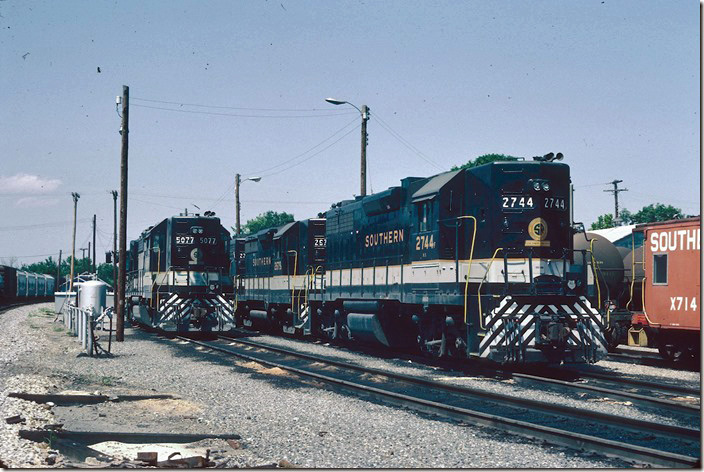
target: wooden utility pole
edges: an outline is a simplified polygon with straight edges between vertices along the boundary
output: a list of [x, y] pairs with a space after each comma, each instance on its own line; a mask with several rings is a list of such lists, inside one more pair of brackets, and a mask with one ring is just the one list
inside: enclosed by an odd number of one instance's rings
[[235, 177], [235, 191], [236, 213], [236, 232], [235, 236], [238, 237], [240, 233], [241, 228], [240, 227], [240, 202], [239, 198], [240, 188], [240, 180], [241, 176], [238, 172]]
[[121, 155], [120, 206], [119, 266], [117, 299], [116, 308], [116, 341], [120, 342], [124, 341], [125, 292], [126, 276], [126, 251], [127, 201], [128, 177], [128, 144], [129, 122], [128, 116], [129, 110], [129, 86], [123, 86], [122, 107], [122, 121], [120, 132], [122, 139]]
[[71, 263], [70, 267], [69, 292], [72, 292], [74, 272], [75, 256], [75, 250], [76, 228], [77, 204], [78, 199], [81, 198], [79, 194], [75, 192], [71, 194], [73, 198], [74, 204], [73, 226], [72, 249]]
[[62, 250], [60, 250], [59, 255], [57, 267], [57, 274], [55, 284], [55, 291], [60, 291], [60, 280], [61, 268]]
[[114, 190], [111, 193], [113, 197], [114, 205], [114, 223], [113, 246], [112, 262], [113, 268], [113, 306], [116, 306], [115, 300], [117, 289], [116, 291], [117, 273], [117, 209], [117, 203], [118, 191]]
[[96, 253], [96, 216], [94, 213], [93, 220], [93, 248], [92, 261], [93, 273], [97, 274]]
[[614, 220], [617, 222], [619, 221], [619, 215], [618, 194], [619, 192], [628, 191], [628, 189], [619, 189], [618, 184], [624, 182], [621, 180], [615, 180], [609, 183], [615, 187], [612, 189], [604, 190], [604, 192], [613, 193], [615, 202]]
[[361, 134], [361, 162], [360, 177], [361, 181], [360, 194], [362, 197], [366, 196], [366, 150], [368, 138], [367, 131], [367, 122], [369, 119], [369, 109], [366, 105], [362, 105], [361, 110], [362, 117]]

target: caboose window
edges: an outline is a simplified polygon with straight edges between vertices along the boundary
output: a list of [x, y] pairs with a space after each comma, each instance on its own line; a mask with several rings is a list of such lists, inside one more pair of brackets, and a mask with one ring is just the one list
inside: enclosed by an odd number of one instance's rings
[[667, 265], [668, 265], [668, 254], [657, 254], [653, 256], [653, 285], [667, 285], [668, 281]]

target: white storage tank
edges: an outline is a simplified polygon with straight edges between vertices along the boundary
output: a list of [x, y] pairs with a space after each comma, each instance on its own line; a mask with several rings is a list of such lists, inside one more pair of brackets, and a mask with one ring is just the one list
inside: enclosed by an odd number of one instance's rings
[[78, 307], [92, 310], [94, 318], [100, 315], [102, 311], [106, 306], [107, 284], [101, 281], [87, 281], [81, 283], [78, 287]]

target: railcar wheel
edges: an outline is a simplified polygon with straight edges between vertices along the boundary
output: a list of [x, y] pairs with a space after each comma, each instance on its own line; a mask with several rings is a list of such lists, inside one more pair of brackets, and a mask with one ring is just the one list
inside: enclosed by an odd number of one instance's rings
[[658, 345], [658, 349], [660, 354], [664, 359], [669, 361], [676, 362], [683, 358], [684, 354], [683, 351], [673, 344], [664, 342]]

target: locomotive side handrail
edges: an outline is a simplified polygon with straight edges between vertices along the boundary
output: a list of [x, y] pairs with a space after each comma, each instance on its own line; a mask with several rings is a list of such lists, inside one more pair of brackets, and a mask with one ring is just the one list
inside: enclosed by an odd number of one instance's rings
[[498, 247], [495, 251], [483, 277], [479, 285], [477, 293], [478, 299], [478, 310], [480, 326], [480, 329], [484, 330], [482, 313], [481, 304], [481, 288], [487, 276], [495, 258], [499, 251], [501, 251], [505, 248]]

